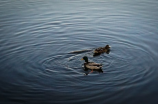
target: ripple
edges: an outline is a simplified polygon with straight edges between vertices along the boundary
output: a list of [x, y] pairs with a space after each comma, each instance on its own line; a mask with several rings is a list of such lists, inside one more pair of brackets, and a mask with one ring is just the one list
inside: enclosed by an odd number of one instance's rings
[[[153, 71], [151, 65], [147, 65], [149, 64], [144, 65], [144, 63], [150, 63], [150, 64], [154, 63], [154, 60], [152, 56], [148, 53], [139, 47], [140, 48], [135, 48], [119, 50], [115, 49], [117, 50], [116, 54], [114, 51], [115, 51], [114, 49], [112, 54], [110, 54], [109, 59], [113, 60], [110, 62], [112, 62], [106, 71], [107, 74], [112, 77], [113, 81], [115, 81], [115, 85], [120, 85], [126, 87], [134, 85], [138, 85], [144, 83], [146, 83], [150, 80], [144, 80], [146, 79], [150, 79], [150, 78], [154, 72], [154, 69]], [[111, 79], [110, 77], [109, 82]]]
[[60, 73], [64, 74], [62, 75], [64, 76], [70, 74], [79, 74], [83, 75], [84, 74], [82, 70], [81, 55], [74, 55], [64, 54], [62, 55], [58, 55], [50, 57], [46, 59], [45, 59], [41, 62], [42, 64], [43, 69], [45, 69], [51, 72]]

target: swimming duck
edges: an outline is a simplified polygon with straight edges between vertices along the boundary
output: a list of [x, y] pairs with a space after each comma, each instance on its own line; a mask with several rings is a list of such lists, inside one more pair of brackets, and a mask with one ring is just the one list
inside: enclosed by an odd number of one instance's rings
[[102, 64], [97, 63], [93, 62], [89, 62], [88, 59], [88, 58], [89, 57], [85, 56], [80, 60], [85, 60], [84, 67], [86, 69], [90, 69], [92, 71], [89, 73], [92, 73], [94, 69], [95, 70], [101, 72], [103, 72], [101, 68], [102, 68]]
[[104, 47], [100, 47], [94, 50], [94, 52], [93, 56], [100, 55], [100, 54], [105, 52], [106, 53], [108, 54], [110, 51], [110, 47], [111, 46], [107, 45]]

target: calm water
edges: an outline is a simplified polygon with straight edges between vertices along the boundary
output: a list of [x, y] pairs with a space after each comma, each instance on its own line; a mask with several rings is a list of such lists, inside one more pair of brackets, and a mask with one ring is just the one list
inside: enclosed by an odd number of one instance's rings
[[[158, 28], [158, 0], [79, 0], [81, 1], [73, 0], [1, 0], [0, 3], [0, 79], [0, 103], [3, 104], [81, 104], [144, 104], [158, 104]], [[103, 64], [103, 73], [94, 72], [86, 76], [82, 66], [84, 62], [80, 60], [83, 56], [88, 56], [91, 61]], [[106, 45], [107, 44], [111, 45], [111, 50], [109, 54], [103, 54], [97, 57], [93, 57], [93, 51], [75, 54], [70, 54], [70, 52], [79, 50], [92, 49]]]

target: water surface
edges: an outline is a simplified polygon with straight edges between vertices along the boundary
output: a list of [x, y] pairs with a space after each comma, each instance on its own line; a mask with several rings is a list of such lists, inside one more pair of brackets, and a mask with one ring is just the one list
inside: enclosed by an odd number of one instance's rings
[[[158, 74], [158, 52], [157, 44], [158, 46], [158, 12], [158, 0], [125, 0], [79, 0], [81, 1], [73, 0], [33, 0], [35, 1], [27, 0], [13, 1], [7, 0], [3, 1], [1, 0], [0, 3], [0, 70], [0, 103], [7, 104], [19, 104], [23, 103], [34, 104], [85, 104], [89, 103], [96, 104], [150, 104], [158, 104], [158, 80], [157, 82]], [[82, 66], [84, 62], [80, 60], [84, 56], [88, 56], [90, 61], [92, 61], [103, 64], [103, 73], [94, 72], [85, 77], [84, 73], [87, 73]], [[109, 54], [103, 54], [97, 57], [93, 57], [93, 50], [95, 48], [104, 46], [107, 44], [111, 45], [111, 50]], [[86, 52], [75, 54], [71, 54], [69, 52], [86, 49], [92, 50]]]

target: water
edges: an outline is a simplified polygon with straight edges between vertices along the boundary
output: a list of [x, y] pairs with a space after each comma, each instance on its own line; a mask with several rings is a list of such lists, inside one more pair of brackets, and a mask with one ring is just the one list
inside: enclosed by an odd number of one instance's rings
[[[108, 0], [57, 0], [27, 0], [13, 1], [7, 0], [3, 1], [1, 0], [0, 3], [0, 70], [0, 103], [5, 104], [19, 104], [23, 103], [34, 104], [90, 104], [88, 103], [97, 104], [158, 104], [158, 83], [157, 81], [158, 75], [157, 67], [158, 69], [158, 47], [157, 49], [158, 41], [158, 12], [158, 1], [156, 0]], [[103, 73], [94, 72], [86, 76], [83, 74], [88, 72], [84, 71], [82, 65], [84, 62], [80, 60], [84, 56], [88, 56], [91, 61], [103, 64]], [[73, 51], [89, 49], [92, 50], [95, 48], [104, 46], [107, 44], [111, 45], [111, 50], [109, 54], [103, 54], [97, 57], [93, 57], [93, 51], [89, 51], [75, 54], [69, 54]]]

